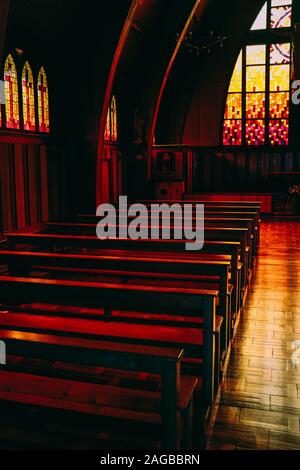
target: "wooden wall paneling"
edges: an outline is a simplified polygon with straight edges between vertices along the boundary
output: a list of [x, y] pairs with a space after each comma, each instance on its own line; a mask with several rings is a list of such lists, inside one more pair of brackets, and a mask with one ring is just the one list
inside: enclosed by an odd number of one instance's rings
[[123, 193], [123, 173], [122, 156], [121, 152], [119, 149], [117, 158], [118, 172], [118, 180], [119, 194], [122, 195]]
[[11, 209], [11, 216], [13, 229], [17, 229], [17, 218], [16, 197], [16, 184], [15, 163], [15, 144], [10, 144], [8, 148], [9, 168], [10, 187]]
[[200, 157], [201, 166], [200, 169], [200, 173], [203, 178], [203, 188], [204, 190], [208, 190], [212, 185], [213, 163], [213, 156], [210, 152], [205, 152], [205, 154]]
[[15, 183], [16, 205], [16, 211], [17, 227], [18, 229], [23, 228], [27, 225], [27, 220], [25, 190], [25, 177], [26, 173], [24, 167], [24, 145], [20, 144], [15, 144], [14, 160], [15, 172]]
[[269, 170], [269, 157], [268, 153], [264, 153], [266, 152], [259, 154], [258, 155], [258, 161], [259, 175], [259, 179], [262, 181], [266, 181], [267, 177], [267, 174]]
[[293, 172], [294, 170], [294, 157], [293, 153], [289, 152], [288, 151], [285, 155], [285, 171], [289, 172]]
[[217, 190], [218, 186], [217, 185], [216, 179], [217, 169], [217, 159], [215, 154], [213, 151], [210, 156], [212, 164], [211, 167], [211, 183], [209, 187], [214, 190]]
[[226, 170], [224, 174], [224, 175], [226, 182], [227, 183], [231, 184], [233, 182], [234, 176], [233, 168], [234, 166], [234, 157], [233, 153], [227, 152], [226, 151], [224, 157], [226, 160]]
[[40, 170], [41, 192], [41, 221], [44, 222], [49, 220], [49, 197], [48, 174], [48, 154], [46, 145], [41, 145], [39, 154], [40, 162]]
[[[48, 176], [49, 198], [49, 220], [54, 220], [59, 219], [60, 215], [60, 190], [59, 167], [59, 152], [57, 146], [51, 145], [53, 146], [48, 146]], [[61, 149], [60, 154], [60, 158], [63, 158], [63, 149]]]
[[38, 206], [38, 184], [37, 177], [38, 177], [36, 165], [36, 150], [35, 145], [29, 143], [28, 148], [28, 183], [30, 211], [30, 225], [32, 226], [37, 225], [39, 221]]
[[2, 230], [5, 231], [12, 230], [14, 227], [12, 215], [12, 201], [11, 192], [12, 194], [11, 182], [10, 159], [9, 144], [4, 144], [0, 143], [0, 155], [1, 163], [0, 167], [1, 177], [1, 198], [2, 220]]
[[186, 161], [187, 156], [186, 152], [184, 157], [182, 150], [177, 152], [175, 152], [175, 170], [176, 178], [181, 179], [183, 178], [183, 164], [184, 158]]
[[272, 171], [276, 172], [280, 172], [282, 170], [281, 161], [281, 157], [280, 153], [275, 153], [272, 155], [273, 169]]
[[37, 208], [37, 212], [38, 222], [40, 223], [42, 220], [42, 185], [41, 178], [40, 157], [40, 145], [35, 144], [35, 158], [36, 178], [36, 194]]
[[255, 152], [251, 153], [247, 156], [248, 160], [249, 176], [249, 182], [251, 183], [255, 183], [257, 180], [257, 153], [253, 153]]
[[298, 171], [299, 173], [300, 169], [300, 154], [299, 152], [296, 152], [295, 156], [294, 154], [294, 171]]
[[29, 174], [28, 163], [28, 147], [27, 145], [23, 145], [23, 165], [24, 185], [24, 189], [25, 209], [25, 224], [26, 226], [30, 226], [30, 204], [29, 185], [29, 179], [28, 172]]
[[111, 154], [111, 167], [112, 171], [113, 191], [113, 203], [116, 204], [118, 200], [119, 191], [118, 182], [118, 150], [117, 148], [113, 148]]
[[240, 151], [237, 155], [236, 159], [237, 169], [237, 179], [239, 183], [245, 182], [245, 154], [241, 152]]
[[215, 188], [222, 188], [223, 172], [223, 161], [224, 163], [223, 154], [220, 152], [216, 152], [215, 155], [216, 164], [215, 181]]
[[109, 182], [110, 178], [109, 165], [109, 160], [103, 160], [102, 165], [102, 186], [101, 190], [102, 198], [102, 202], [106, 203], [110, 201], [110, 186]]
[[[186, 151], [184, 154], [182, 167], [182, 178], [185, 182], [185, 192], [191, 192], [193, 187], [194, 169], [195, 160], [194, 157], [194, 152], [192, 151]], [[186, 170], [188, 174], [188, 176], [186, 179], [185, 176]]]

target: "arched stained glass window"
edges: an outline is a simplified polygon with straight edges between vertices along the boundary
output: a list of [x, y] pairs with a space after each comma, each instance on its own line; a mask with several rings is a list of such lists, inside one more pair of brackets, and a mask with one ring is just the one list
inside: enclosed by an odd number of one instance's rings
[[[243, 145], [252, 146], [268, 145], [275, 146], [289, 144], [289, 115], [291, 88], [291, 52], [292, 0], [268, 0], [264, 5], [251, 29], [251, 39], [239, 54], [231, 80], [228, 92], [224, 119], [223, 134], [223, 144], [229, 146], [239, 146]], [[271, 40], [265, 43], [260, 43], [256, 33], [260, 30], [268, 30], [273, 33]], [[279, 31], [278, 38], [274, 39], [275, 29]], [[280, 34], [282, 30], [286, 31], [284, 37]]]
[[42, 66], [38, 75], [38, 82], [37, 86], [38, 96], [38, 111], [39, 131], [45, 133], [49, 133], [50, 131], [49, 105], [49, 97], [47, 77], [45, 71]]
[[24, 130], [32, 131], [36, 131], [35, 112], [34, 84], [33, 76], [31, 68], [27, 60], [23, 68], [22, 77], [22, 92], [23, 106], [23, 110]]
[[5, 94], [5, 100], [6, 122], [6, 127], [10, 129], [19, 129], [20, 125], [19, 108], [18, 84], [18, 80], [16, 67], [13, 59], [11, 55], [8, 55], [5, 63], [4, 70]]
[[117, 142], [118, 140], [118, 134], [117, 113], [117, 107], [116, 100], [115, 96], [113, 96], [108, 110], [106, 124], [105, 133], [104, 138], [106, 142]]

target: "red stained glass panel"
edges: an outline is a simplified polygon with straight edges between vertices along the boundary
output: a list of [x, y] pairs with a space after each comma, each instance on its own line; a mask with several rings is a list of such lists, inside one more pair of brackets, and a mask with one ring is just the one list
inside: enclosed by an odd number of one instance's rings
[[233, 146], [238, 146], [242, 145], [242, 120], [225, 120], [224, 122], [223, 137], [223, 141], [224, 145]]

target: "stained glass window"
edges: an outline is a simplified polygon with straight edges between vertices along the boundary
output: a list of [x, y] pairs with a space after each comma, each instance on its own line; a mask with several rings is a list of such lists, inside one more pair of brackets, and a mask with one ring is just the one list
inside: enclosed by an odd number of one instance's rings
[[35, 108], [34, 87], [34, 83], [32, 71], [30, 66], [28, 62], [26, 62], [23, 68], [22, 77], [22, 92], [23, 106], [23, 110], [24, 130], [35, 131]]
[[41, 67], [38, 76], [37, 93], [38, 91], [38, 115], [39, 131], [45, 133], [49, 133], [50, 131], [49, 105], [49, 96], [47, 76], [43, 67]]
[[19, 108], [18, 82], [17, 72], [15, 64], [13, 59], [11, 55], [8, 55], [5, 63], [4, 70], [5, 94], [5, 100], [6, 122], [6, 127], [10, 129], [19, 129], [20, 125]]
[[104, 138], [106, 142], [117, 142], [118, 140], [118, 134], [117, 113], [117, 107], [116, 100], [115, 96], [113, 96], [108, 110], [107, 115], [106, 125]]
[[289, 29], [290, 37], [285, 36], [285, 42], [258, 44], [254, 38], [257, 30], [280, 28], [290, 28], [292, 24], [292, 0], [267, 0], [251, 28], [254, 41], [243, 48], [238, 58], [231, 80], [228, 92], [224, 118], [223, 137], [223, 144], [233, 146], [245, 145], [249, 146], [270, 145], [287, 145], [289, 141], [289, 119], [291, 76], [291, 34], [293, 30]]

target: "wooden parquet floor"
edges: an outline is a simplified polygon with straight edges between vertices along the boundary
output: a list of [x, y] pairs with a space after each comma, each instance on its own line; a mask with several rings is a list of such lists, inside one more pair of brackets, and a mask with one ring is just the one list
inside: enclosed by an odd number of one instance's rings
[[253, 277], [246, 307], [242, 314], [238, 332], [233, 347], [228, 367], [215, 414], [215, 420], [208, 442], [208, 449], [239, 450], [300, 450], [300, 273], [300, 222], [264, 222], [262, 225], [261, 244], [255, 272]]

